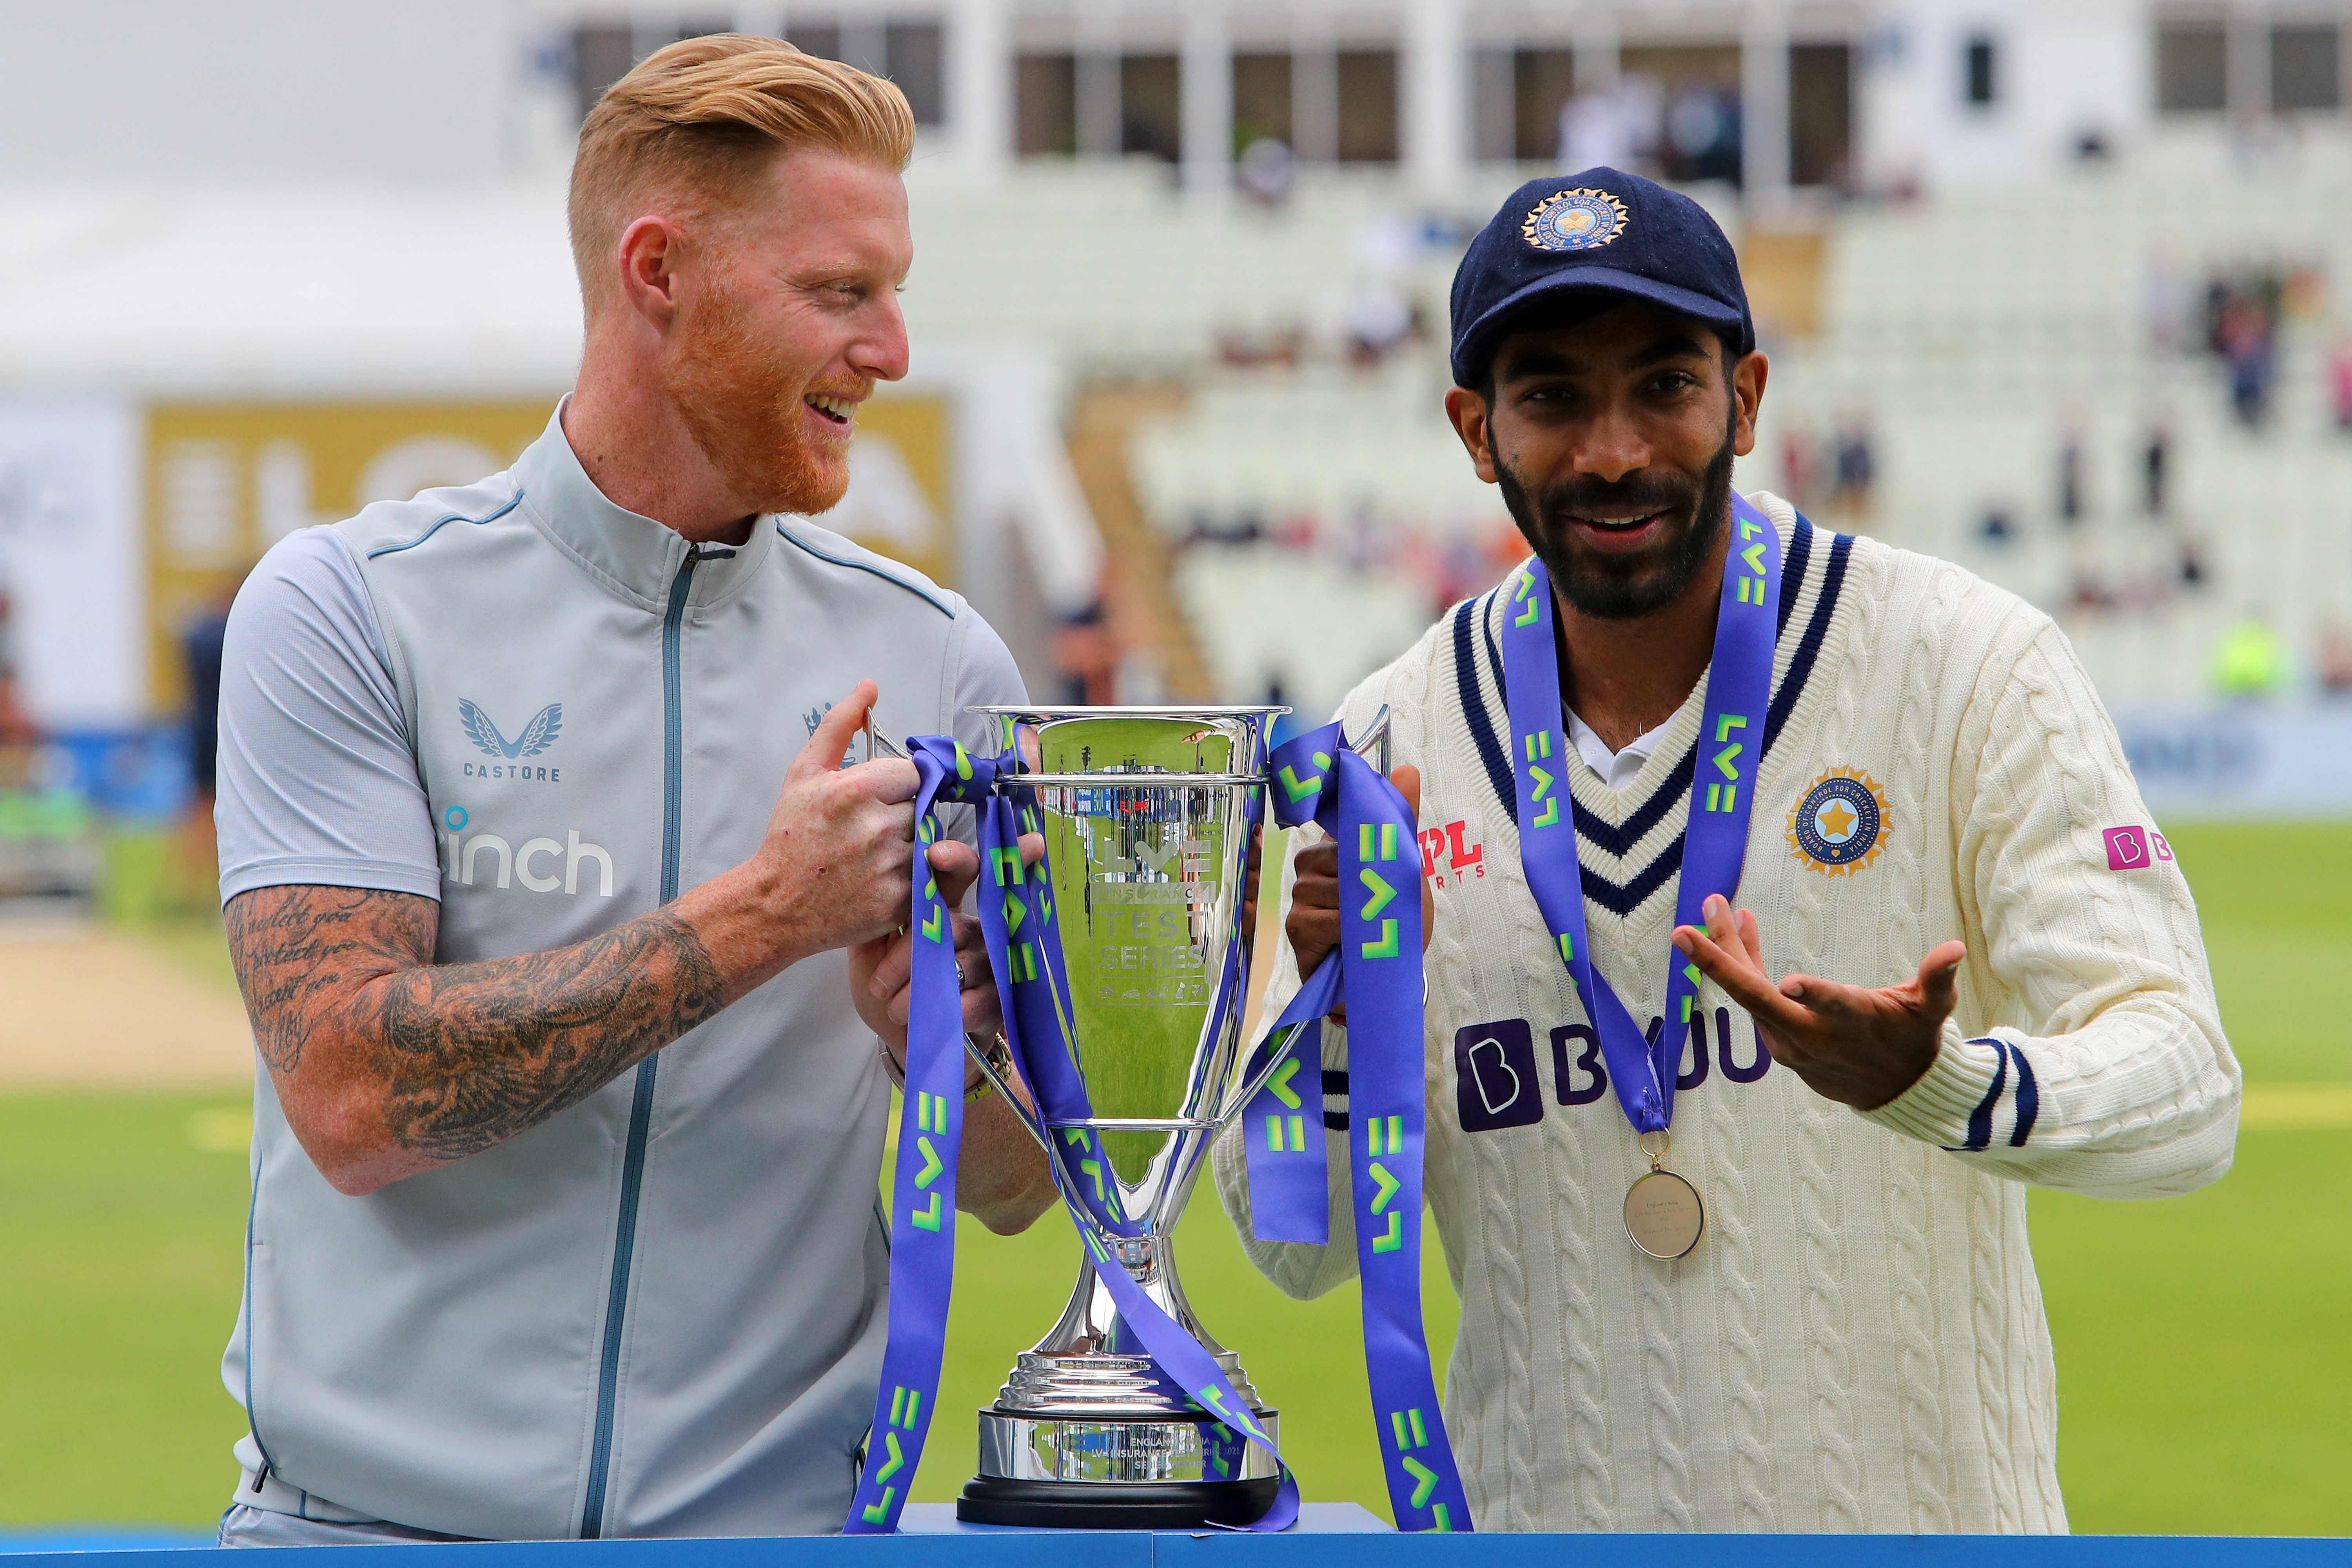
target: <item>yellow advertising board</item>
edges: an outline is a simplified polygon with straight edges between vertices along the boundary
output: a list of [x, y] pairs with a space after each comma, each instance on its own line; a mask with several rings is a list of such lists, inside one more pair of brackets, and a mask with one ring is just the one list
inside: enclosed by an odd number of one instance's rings
[[[295, 529], [340, 520], [377, 500], [404, 499], [429, 487], [471, 483], [507, 466], [547, 425], [551, 401], [163, 403], [148, 407], [145, 470], [150, 689], [156, 712], [178, 711], [185, 702], [179, 633], [233, 587], [269, 547]], [[947, 584], [954, 563], [948, 403], [935, 395], [877, 397], [860, 412], [848, 496], [819, 522]]]

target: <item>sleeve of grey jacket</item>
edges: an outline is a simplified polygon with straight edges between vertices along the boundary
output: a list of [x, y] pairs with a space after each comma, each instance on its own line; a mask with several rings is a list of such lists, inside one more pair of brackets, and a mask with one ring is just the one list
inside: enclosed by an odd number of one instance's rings
[[254, 888], [314, 884], [401, 891], [438, 900], [441, 876], [429, 805], [416, 772], [384, 644], [359, 568], [341, 542], [323, 528], [292, 533], [268, 552], [236, 597], [226, 636], [220, 705], [216, 818], [223, 902]]
[[[992, 626], [967, 605], [962, 613], [969, 617], [956, 682], [950, 733], [974, 755], [995, 755], [1001, 749], [992, 720], [968, 711], [973, 706], [1016, 706], [1028, 702], [1024, 681], [1007, 646]], [[958, 806], [949, 811], [942, 825], [951, 836], [971, 845], [977, 841], [976, 814]]]
[[1028, 702], [1024, 681], [1007, 646], [990, 624], [966, 606], [971, 622], [965, 635], [956, 686], [952, 733], [971, 752], [994, 755], [1000, 749], [991, 720], [969, 712], [971, 707], [1020, 705]]

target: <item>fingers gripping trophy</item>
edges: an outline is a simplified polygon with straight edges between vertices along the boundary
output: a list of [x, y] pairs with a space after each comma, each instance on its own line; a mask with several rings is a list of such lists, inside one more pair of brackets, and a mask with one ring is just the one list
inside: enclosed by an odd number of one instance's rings
[[[962, 1036], [947, 912], [928, 878], [912, 891], [915, 951], [905, 1105], [892, 1204], [891, 1328], [871, 1438], [845, 1529], [854, 1534], [894, 1530], [929, 1429], [953, 1267], [954, 1178], [967, 1052], [1013, 1107], [1023, 1107], [999, 1064], [1009, 1057], [1035, 1107], [1023, 1118], [1046, 1152], [1084, 1247], [1074, 1294], [1054, 1328], [1016, 1359], [994, 1405], [979, 1412], [980, 1470], [957, 1504], [971, 1522], [1068, 1528], [1286, 1527], [1297, 1516], [1297, 1486], [1279, 1456], [1277, 1413], [1197, 1318], [1178, 1279], [1171, 1240], [1214, 1137], [1244, 1116], [1262, 1237], [1328, 1242], [1328, 1189], [1320, 1127], [1318, 1020], [1344, 999], [1351, 1016], [1351, 1167], [1374, 1413], [1400, 1529], [1468, 1529], [1468, 1517], [1436, 1404], [1419, 1312], [1422, 1005], [1418, 844], [1406, 805], [1384, 776], [1385, 722], [1350, 748], [1333, 724], [1268, 752], [1273, 707], [980, 709], [996, 721], [1003, 752], [976, 758], [945, 737], [916, 737], [918, 837], [936, 839], [940, 805], [970, 805], [978, 814], [983, 879], [975, 896], [1000, 994], [1007, 1053], [983, 1049]], [[1343, 918], [1343, 942], [1253, 1050], [1239, 1038], [1246, 970], [1242, 926], [1252, 839], [1268, 808], [1285, 826], [1316, 821], [1340, 841], [1343, 879], [1365, 891]], [[1022, 835], [1042, 836], [1043, 858], [1024, 866]]]

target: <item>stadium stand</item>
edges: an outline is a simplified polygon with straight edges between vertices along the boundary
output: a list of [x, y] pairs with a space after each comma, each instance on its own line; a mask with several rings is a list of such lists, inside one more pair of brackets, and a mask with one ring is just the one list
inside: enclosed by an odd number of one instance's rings
[[[2352, 234], [2336, 220], [2352, 168], [2342, 146], [2322, 142], [2285, 167], [2235, 171], [2208, 144], [2158, 147], [2126, 169], [2092, 165], [2056, 184], [1823, 214], [1817, 336], [1767, 333], [1775, 363], [1758, 452], [1740, 465], [1739, 484], [1788, 491], [1827, 521], [1958, 561], [2058, 614], [2112, 703], [2175, 701], [2207, 690], [2213, 649], [2226, 626], [2255, 615], [2300, 651], [2352, 614], [2352, 442], [2337, 431], [2326, 388], [2326, 279], [2345, 277]], [[1306, 711], [1324, 711], [1360, 675], [1404, 646], [1446, 600], [1491, 583], [1516, 552], [1497, 496], [1471, 474], [1442, 417], [1444, 289], [1462, 215], [1393, 216], [1377, 183], [1310, 184], [1289, 208], [1201, 213], [1177, 207], [1147, 171], [1033, 180], [990, 214], [929, 212], [927, 226], [956, 224], [958, 270], [970, 280], [1019, 270], [1002, 246], [1024, 246], [1040, 268], [1014, 303], [1078, 364], [1142, 361], [1192, 382], [1185, 409], [1135, 424], [1128, 463], [1135, 502], [1168, 545], [1173, 584], [1220, 697], [1253, 700], [1276, 685]], [[2233, 414], [2226, 368], [2206, 347], [2208, 284], [2243, 287], [2285, 279], [2267, 413], [2251, 428]], [[1348, 300], [1368, 286], [1400, 289], [1426, 323], [1368, 368], [1348, 363]], [[1120, 236], [1119, 265], [1061, 270], [1047, 236], [1061, 223], [1087, 223]], [[1838, 430], [1866, 426], [1875, 476], [1865, 495], [1832, 493]], [[2166, 437], [2163, 508], [2150, 516], [2144, 499], [2147, 434], [2160, 425]], [[919, 279], [919, 307], [942, 326], [992, 304], [949, 300]], [[2060, 452], [2070, 437], [2081, 447], [2074, 518], [2062, 516]], [[2228, 200], [2227, 223], [2190, 220], [2184, 194]], [[1352, 267], [1334, 271], [1334, 236], [1353, 236]], [[1276, 363], [1235, 366], [1267, 342]], [[1811, 482], [1789, 460], [1810, 446]]]

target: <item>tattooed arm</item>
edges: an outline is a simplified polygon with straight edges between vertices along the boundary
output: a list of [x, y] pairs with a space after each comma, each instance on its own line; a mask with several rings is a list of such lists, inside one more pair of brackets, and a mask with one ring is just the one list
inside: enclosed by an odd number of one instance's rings
[[275, 886], [237, 895], [225, 910], [228, 940], [261, 1053], [290, 1124], [315, 1163], [339, 1190], [356, 1194], [488, 1148], [576, 1103], [732, 1000], [704, 941], [672, 906], [564, 949], [465, 964], [432, 963], [439, 906], [416, 894], [320, 886]]
[[639, 919], [562, 949], [461, 964], [434, 964], [439, 905], [412, 893], [303, 885], [267, 887], [237, 894], [225, 910], [229, 944], [260, 1051], [292, 1129], [319, 1169], [339, 1191], [357, 1195], [492, 1147], [572, 1105], [800, 958], [881, 937], [905, 918], [912, 858], [913, 765], [898, 760], [838, 766], [875, 694], [870, 681], [828, 714], [790, 771], [761, 847], [751, 858]]

